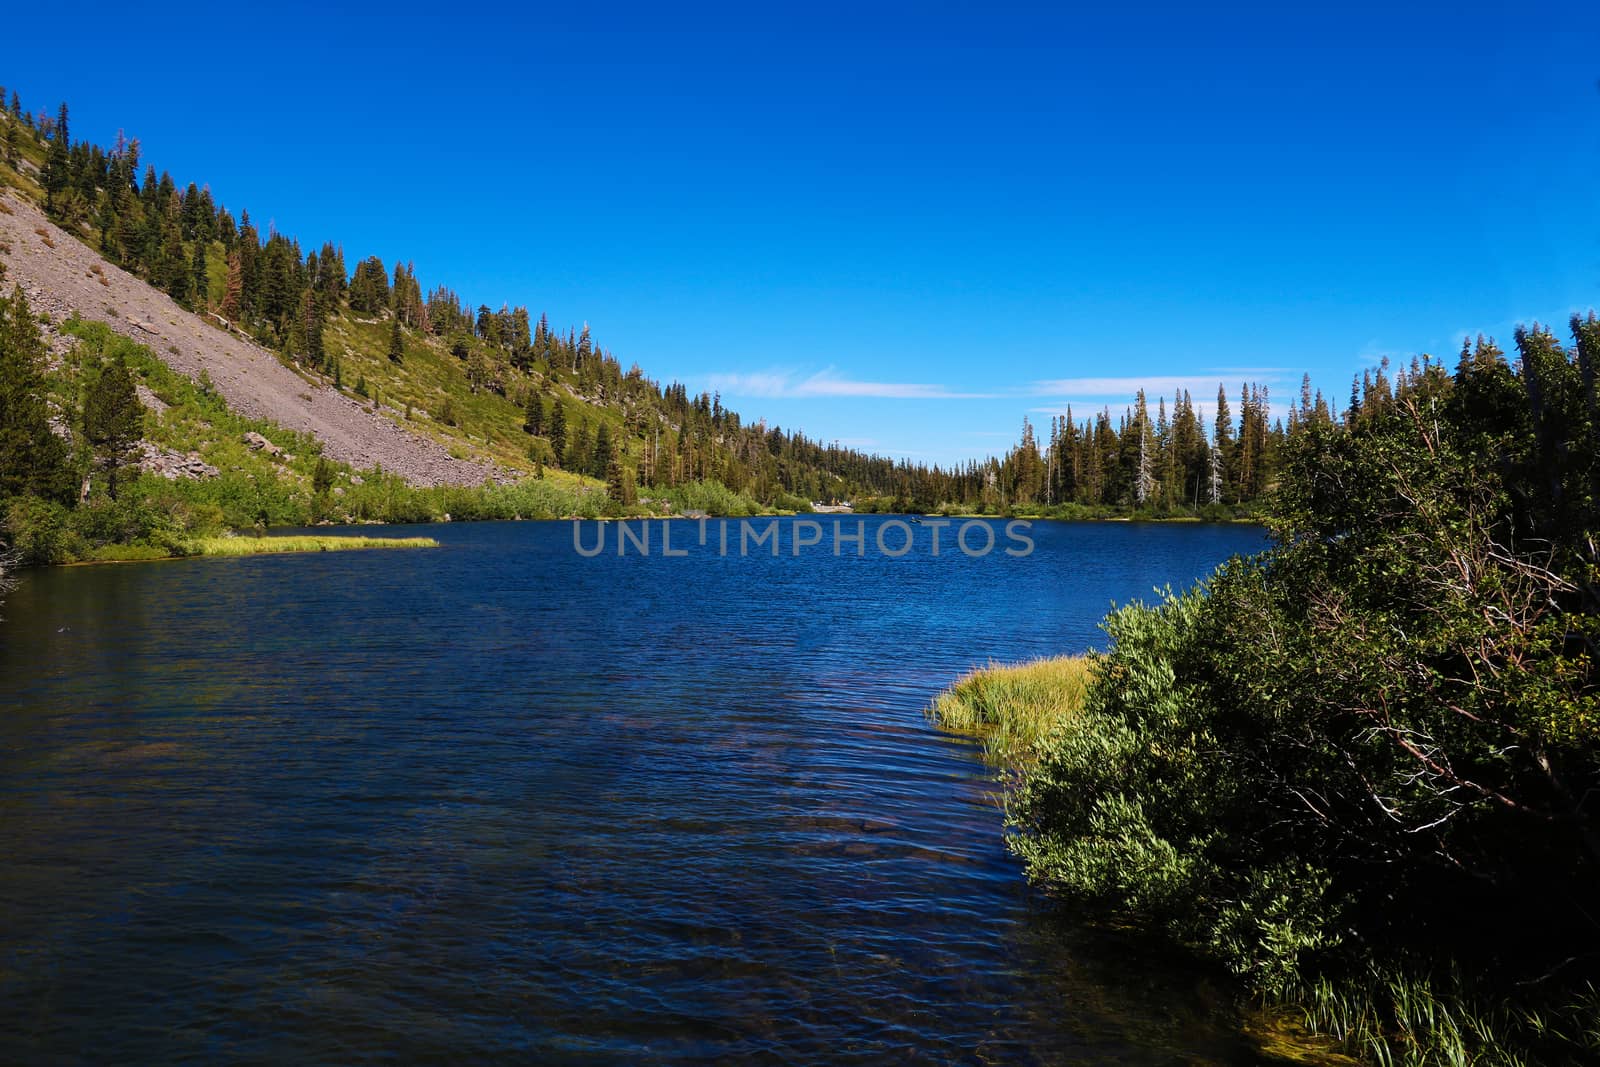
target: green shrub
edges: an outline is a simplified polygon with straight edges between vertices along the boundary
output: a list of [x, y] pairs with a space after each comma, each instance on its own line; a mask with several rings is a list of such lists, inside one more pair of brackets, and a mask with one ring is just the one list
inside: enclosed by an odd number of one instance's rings
[[[1600, 978], [1600, 933], [1591, 906], [1600, 896], [1600, 840], [1592, 798], [1600, 795], [1600, 599], [1595, 531], [1600, 528], [1600, 424], [1592, 377], [1545, 334], [1524, 334], [1518, 370], [1493, 355], [1464, 362], [1454, 381], [1435, 366], [1375, 400], [1346, 428], [1312, 426], [1291, 444], [1277, 504], [1277, 546], [1261, 557], [1228, 563], [1199, 591], [1117, 611], [1105, 623], [1112, 639], [1079, 715], [1048, 737], [1009, 805], [1010, 841], [1033, 877], [1080, 911], [1153, 927], [1225, 964], [1267, 997], [1347, 1005], [1323, 1015], [1361, 1054], [1407, 1062], [1576, 1062], [1600, 1053], [1593, 987]], [[1590, 324], [1580, 350], [1600, 359], [1600, 324]]]
[[5, 513], [5, 540], [23, 565], [47, 565], [71, 562], [82, 557], [86, 549], [81, 537], [72, 529], [69, 510], [59, 503], [24, 495], [8, 501]]
[[654, 487], [649, 495], [672, 502], [675, 511], [701, 510], [711, 515], [730, 517], [747, 517], [761, 514], [763, 509], [754, 498], [745, 493], [735, 493], [720, 482], [711, 479], [684, 483], [674, 487]]

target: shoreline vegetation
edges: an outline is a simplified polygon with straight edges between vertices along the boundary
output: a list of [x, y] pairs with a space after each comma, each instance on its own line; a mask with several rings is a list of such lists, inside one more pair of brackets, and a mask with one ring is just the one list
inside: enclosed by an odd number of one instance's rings
[[[982, 745], [983, 757], [1005, 790], [1015, 788], [1040, 758], [1042, 746], [1051, 735], [1070, 728], [1085, 715], [1085, 704], [1097, 670], [1097, 655], [1093, 654], [1053, 656], [1015, 663], [991, 661], [964, 674], [934, 698], [926, 712], [929, 720], [941, 730], [975, 739]], [[1328, 1067], [1357, 1063], [1338, 1051], [1337, 1041], [1305, 1018], [1315, 1007], [1251, 1002], [1242, 997], [1238, 1007], [1240, 1032], [1267, 1052], [1297, 1063]], [[1182, 962], [1189, 967], [1195, 963], [1192, 953]], [[1005, 805], [1009, 791], [998, 798]], [[1120, 929], [1122, 935], [1139, 932]]]
[[236, 557], [276, 554], [305, 554], [326, 552], [392, 549], [420, 549], [441, 547], [436, 539], [425, 537], [377, 537], [354, 535], [238, 535], [199, 538], [169, 547], [142, 545], [108, 545], [96, 550], [87, 557], [60, 564], [64, 566], [89, 566], [105, 564], [164, 561], [210, 557]]
[[1434, 364], [1377, 403], [1353, 408], [1344, 427], [1317, 428], [1289, 452], [1264, 553], [1231, 559], [1194, 589], [1116, 608], [1102, 624], [1110, 641], [1081, 669], [1061, 660], [983, 669], [956, 682], [930, 709], [936, 723], [977, 731], [1002, 769], [1005, 840], [1035, 886], [1081, 922], [1140, 931], [1233, 974], [1241, 1000], [1291, 1014], [1346, 1054], [1378, 1065], [1600, 1063], [1600, 827], [1600, 587], [1600, 372], [1600, 316], [1573, 317], [1571, 348], [1541, 327], [1517, 330], [1515, 363], [1489, 341], [1463, 351], [1454, 375]]
[[1014, 772], [1030, 761], [1042, 739], [1081, 713], [1094, 668], [1091, 656], [1058, 656], [1014, 664], [992, 661], [967, 673], [937, 696], [928, 710], [929, 718], [943, 729], [976, 737], [982, 743], [986, 762]]

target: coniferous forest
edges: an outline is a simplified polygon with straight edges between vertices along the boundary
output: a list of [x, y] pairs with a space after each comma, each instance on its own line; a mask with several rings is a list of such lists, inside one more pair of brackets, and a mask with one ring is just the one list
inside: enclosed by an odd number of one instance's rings
[[[1018, 442], [1004, 454], [948, 468], [888, 459], [742, 418], [710, 393], [693, 394], [681, 383], [659, 384], [597, 343], [588, 326], [559, 328], [523, 306], [471, 304], [445, 283], [424, 287], [411, 260], [366, 256], [351, 263], [336, 239], [310, 247], [222, 204], [202, 181], [180, 182], [142, 157], [139, 141], [120, 136], [108, 147], [72, 137], [68, 106], [32, 114], [12, 88], [3, 122], [11, 184], [36, 192], [50, 217], [105, 256], [220, 327], [244, 332], [307, 374], [365, 399], [383, 391], [377, 376], [403, 376], [408, 350], [425, 345], [453, 356], [455, 381], [469, 397], [499, 398], [497, 430], [511, 427], [505, 412], [516, 409], [517, 459], [529, 475], [555, 470], [605, 483], [620, 502], [645, 489], [711, 481], [767, 507], [803, 508], [808, 501], [854, 501], [860, 510], [1064, 514], [1207, 515], [1216, 519], [1255, 512], [1274, 483], [1285, 441], [1313, 425], [1340, 423], [1361, 406], [1380, 404], [1409, 378], [1403, 371], [1392, 386], [1385, 367], [1355, 384], [1350, 411], [1336, 412], [1307, 379], [1299, 399], [1275, 416], [1265, 386], [1241, 382], [1236, 393], [1220, 384], [1215, 398], [1137, 396], [1122, 411], [1065, 412], [1040, 429], [1024, 418]], [[461, 425], [468, 402], [437, 390], [407, 401], [444, 426]], [[351, 351], [381, 352], [390, 369], [352, 374]]]

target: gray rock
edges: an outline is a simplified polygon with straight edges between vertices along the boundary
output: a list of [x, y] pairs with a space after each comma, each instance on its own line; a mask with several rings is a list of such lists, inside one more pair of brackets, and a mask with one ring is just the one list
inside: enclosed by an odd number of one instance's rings
[[282, 450], [258, 432], [250, 431], [243, 436], [244, 441], [252, 451], [262, 451], [272, 456], [282, 456]]
[[205, 462], [197, 452], [182, 453], [156, 445], [148, 441], [141, 441], [139, 448], [140, 457], [136, 464], [140, 471], [173, 480], [184, 479], [201, 480], [215, 478], [220, 475], [219, 469]]

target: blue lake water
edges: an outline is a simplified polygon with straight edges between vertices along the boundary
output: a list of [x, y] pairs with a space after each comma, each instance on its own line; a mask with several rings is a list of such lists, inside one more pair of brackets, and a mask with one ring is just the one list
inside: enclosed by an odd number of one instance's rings
[[28, 572], [0, 613], [0, 1062], [473, 1062], [491, 1058], [580, 1063], [703, 1062], [743, 1057], [772, 1062], [1172, 1063], [1249, 1061], [1221, 991], [1144, 950], [1084, 932], [1029, 890], [1004, 846], [994, 784], [972, 741], [940, 733], [923, 716], [935, 693], [972, 665], [1088, 649], [1109, 604], [1188, 584], [1232, 554], [1266, 546], [1257, 527], [1033, 523], [1033, 553], [1009, 557], [1002, 523], [994, 552], [973, 559], [919, 526], [906, 556], [883, 557], [868, 517], [865, 555], [832, 554], [832, 516], [822, 516], [823, 542], [792, 554], [793, 520], [780, 523], [781, 554], [718, 551], [718, 521], [673, 526], [675, 558], [637, 552], [616, 556], [615, 526], [584, 525], [585, 549], [604, 531], [607, 551], [585, 559], [567, 523], [461, 524], [376, 531], [436, 536], [441, 549], [178, 561]]

